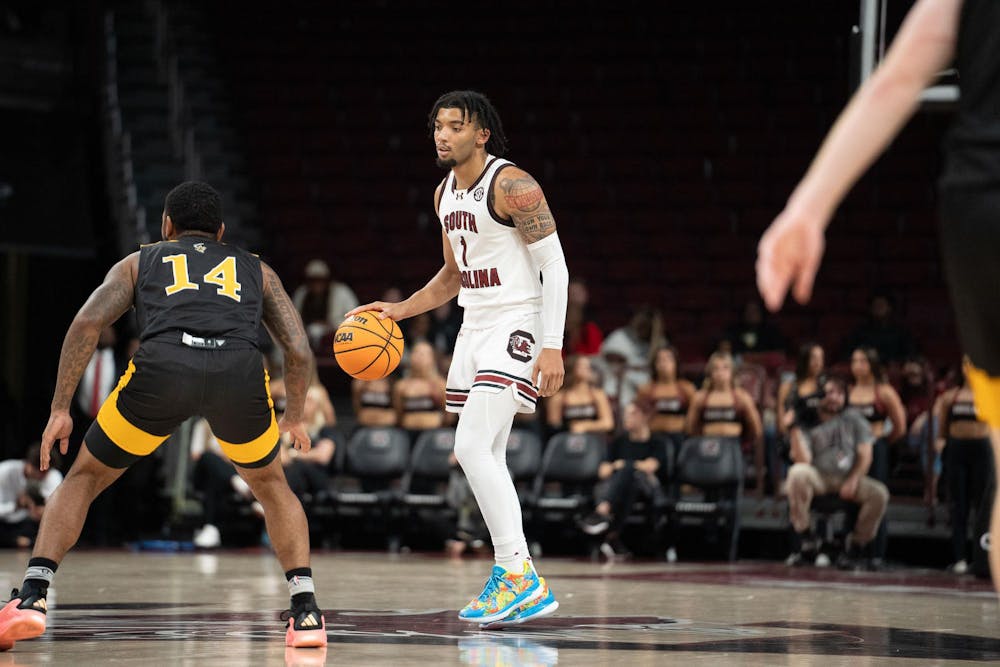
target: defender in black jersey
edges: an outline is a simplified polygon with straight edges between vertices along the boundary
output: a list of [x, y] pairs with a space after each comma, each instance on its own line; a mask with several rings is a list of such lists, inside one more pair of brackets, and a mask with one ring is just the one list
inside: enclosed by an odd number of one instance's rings
[[[973, 389], [978, 413], [990, 426], [994, 458], [1000, 464], [1000, 311], [995, 298], [1000, 289], [1000, 91], [1000, 4], [995, 0], [918, 0], [909, 11], [883, 62], [855, 94], [834, 125], [815, 158], [783, 210], [762, 237], [758, 247], [757, 284], [769, 309], [779, 310], [790, 287], [798, 302], [808, 302], [823, 251], [825, 229], [846, 193], [889, 143], [919, 106], [921, 93], [957, 58], [960, 100], [945, 143], [946, 165], [940, 181], [942, 254], [966, 363], [966, 373]], [[1000, 494], [994, 501], [989, 534], [976, 536], [979, 544], [990, 544], [989, 535], [1000, 534]], [[995, 586], [1000, 593], [1000, 548], [989, 549], [990, 568]]]
[[[76, 315], [64, 340], [50, 417], [42, 438], [41, 469], [48, 468], [51, 449], [57, 439], [64, 454], [73, 425], [67, 408], [100, 333], [134, 305], [140, 330], [140, 345], [117, 386], [100, 409], [65, 480], [49, 500], [21, 589], [0, 611], [0, 649], [9, 649], [15, 641], [35, 637], [45, 631], [46, 592], [61, 559], [77, 540], [91, 502], [131, 464], [154, 451], [184, 420], [196, 415], [205, 416], [222, 447], [263, 506], [270, 539], [289, 582], [291, 604], [286, 639], [288, 646], [326, 646], [325, 622], [316, 604], [309, 560], [308, 528], [302, 506], [288, 487], [277, 454], [279, 433], [287, 432], [297, 449], [308, 450], [311, 444], [303, 420], [304, 401], [313, 360], [301, 319], [274, 271], [253, 254], [221, 242], [224, 231], [219, 193], [204, 183], [185, 182], [166, 195], [161, 243], [147, 245], [118, 262]], [[282, 421], [276, 422], [256, 333], [261, 320], [284, 351], [287, 404]]]

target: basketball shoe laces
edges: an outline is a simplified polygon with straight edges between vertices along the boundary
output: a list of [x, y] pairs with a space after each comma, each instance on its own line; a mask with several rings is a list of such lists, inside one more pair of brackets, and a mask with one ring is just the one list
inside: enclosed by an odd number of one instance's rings
[[506, 583], [500, 575], [493, 571], [491, 575], [478, 599], [479, 602], [484, 604], [491, 596], [499, 590], [507, 587]]

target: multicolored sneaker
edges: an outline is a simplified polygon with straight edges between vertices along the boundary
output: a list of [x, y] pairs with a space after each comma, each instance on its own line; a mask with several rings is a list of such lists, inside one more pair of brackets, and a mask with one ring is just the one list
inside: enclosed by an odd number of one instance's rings
[[309, 605], [301, 608], [282, 612], [281, 618], [288, 621], [286, 636], [286, 646], [296, 648], [307, 648], [326, 647], [328, 642], [325, 625], [325, 619], [318, 607], [314, 605]]
[[46, 626], [47, 601], [44, 593], [34, 593], [26, 597], [20, 595], [18, 589], [14, 589], [11, 594], [11, 598], [0, 611], [0, 651], [10, 650], [16, 641], [34, 638], [44, 633]]
[[543, 591], [541, 596], [516, 608], [510, 615], [498, 621], [482, 624], [480, 629], [495, 629], [520, 624], [552, 614], [558, 609], [559, 604], [544, 578], [538, 577]]
[[530, 563], [526, 561], [521, 575], [508, 572], [501, 566], [495, 565], [481, 594], [462, 609], [459, 614], [459, 620], [483, 624], [494, 622], [503, 619], [520, 606], [541, 597], [544, 593], [537, 574]]

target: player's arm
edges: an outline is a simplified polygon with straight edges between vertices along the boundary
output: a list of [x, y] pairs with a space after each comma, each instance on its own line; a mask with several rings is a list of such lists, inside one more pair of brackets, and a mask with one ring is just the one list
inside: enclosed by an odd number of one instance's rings
[[69, 415], [70, 403], [85, 369], [96, 348], [100, 332], [118, 320], [133, 304], [139, 253], [138, 251], [121, 260], [110, 269], [101, 285], [93, 292], [76, 314], [67, 331], [61, 351], [54, 394], [51, 404], [49, 421], [43, 433], [41, 445], [41, 470], [48, 469], [50, 450], [57, 439], [60, 444], [60, 451], [64, 454], [68, 453], [68, 439], [72, 431], [72, 420]]
[[[446, 233], [442, 227], [442, 238], [444, 265], [424, 286], [402, 302], [392, 303], [377, 301], [358, 306], [347, 313], [346, 318], [358, 313], [373, 310], [380, 313], [380, 320], [389, 317], [398, 321], [432, 310], [454, 298], [459, 292], [461, 284], [461, 273]], [[435, 210], [437, 210], [443, 185], [443, 182], [435, 191]]]
[[789, 286], [794, 283], [794, 296], [801, 304], [808, 301], [823, 252], [823, 233], [833, 213], [847, 192], [870, 165], [885, 149], [918, 107], [920, 94], [952, 60], [957, 39], [957, 29], [962, 0], [919, 0], [908, 13], [883, 62], [858, 90], [835, 122], [802, 180], [795, 189], [783, 211], [764, 234], [758, 247], [757, 284], [767, 307], [773, 311], [781, 307]]
[[542, 396], [551, 396], [561, 387], [564, 375], [562, 352], [568, 295], [568, 270], [554, 220], [541, 187], [530, 174], [512, 165], [500, 171], [490, 195], [493, 208], [501, 217], [510, 219], [517, 229], [530, 254], [535, 266], [542, 276], [542, 302], [543, 348], [536, 362], [531, 378]]
[[286, 408], [279, 427], [283, 433], [289, 433], [293, 445], [308, 452], [311, 442], [302, 423], [304, 413], [305, 397], [313, 370], [313, 356], [300, 314], [293, 304], [276, 272], [269, 266], [262, 262], [263, 285], [263, 323], [274, 341], [281, 347], [284, 353], [284, 378], [286, 394]]

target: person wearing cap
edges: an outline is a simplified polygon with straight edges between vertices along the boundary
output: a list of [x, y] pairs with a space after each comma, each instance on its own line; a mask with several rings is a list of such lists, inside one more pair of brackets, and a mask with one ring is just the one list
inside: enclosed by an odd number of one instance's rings
[[304, 272], [304, 281], [293, 293], [293, 302], [301, 315], [311, 342], [315, 348], [324, 336], [335, 329], [344, 318], [344, 314], [356, 307], [359, 303], [354, 291], [345, 283], [332, 279], [328, 264], [321, 259], [313, 259], [306, 264]]

